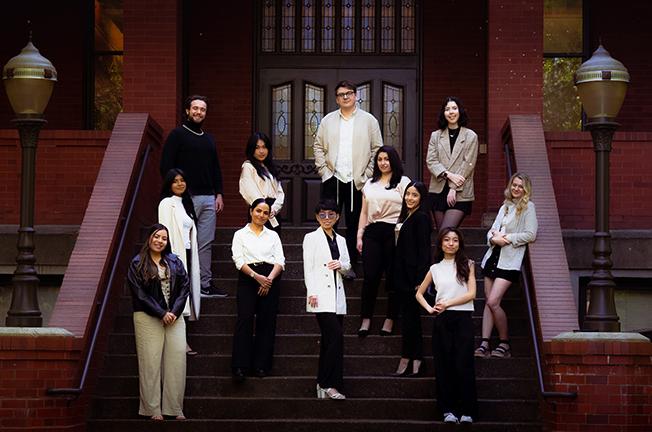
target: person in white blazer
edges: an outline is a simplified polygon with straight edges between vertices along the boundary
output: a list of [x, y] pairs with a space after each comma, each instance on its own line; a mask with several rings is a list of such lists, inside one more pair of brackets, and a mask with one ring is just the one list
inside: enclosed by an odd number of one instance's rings
[[[499, 211], [493, 224], [487, 234], [487, 243], [489, 247], [482, 261], [482, 266], [486, 301], [483, 314], [481, 344], [475, 351], [475, 357], [489, 357], [506, 358], [511, 356], [511, 352], [508, 334], [507, 316], [501, 306], [501, 301], [508, 288], [520, 278], [520, 270], [527, 245], [535, 240], [538, 226], [534, 202], [530, 201], [532, 190], [531, 181], [525, 173], [517, 172], [510, 179], [504, 192], [505, 200]], [[495, 324], [498, 333], [500, 342], [496, 349], [490, 351], [489, 345], [491, 332]]]
[[303, 245], [304, 279], [307, 291], [306, 311], [315, 313], [321, 332], [320, 353], [317, 380], [317, 397], [324, 399], [342, 400], [346, 397], [337, 390], [342, 388], [343, 378], [343, 318], [346, 313], [346, 301], [342, 274], [349, 270], [351, 265], [345, 239], [333, 230], [333, 225], [339, 220], [339, 207], [334, 200], [324, 200], [319, 202], [315, 209], [315, 218], [320, 225], [318, 229], [305, 235]]
[[280, 181], [278, 177], [279, 173], [273, 159], [273, 149], [271, 139], [263, 132], [254, 132], [248, 140], [245, 152], [247, 158], [242, 165], [239, 183], [239, 191], [248, 206], [256, 199], [261, 197], [266, 198], [272, 203], [269, 221], [266, 226], [271, 229], [280, 232], [280, 225], [277, 218], [283, 206], [285, 195]]
[[[182, 315], [193, 321], [198, 320], [200, 315], [201, 299], [201, 286], [196, 224], [195, 226], [196, 217], [190, 193], [186, 185], [184, 171], [174, 168], [167, 172], [162, 185], [161, 198], [158, 209], [158, 222], [169, 228], [169, 240], [172, 252], [180, 258], [190, 278], [190, 294]], [[198, 354], [187, 345], [186, 351], [189, 356]]]

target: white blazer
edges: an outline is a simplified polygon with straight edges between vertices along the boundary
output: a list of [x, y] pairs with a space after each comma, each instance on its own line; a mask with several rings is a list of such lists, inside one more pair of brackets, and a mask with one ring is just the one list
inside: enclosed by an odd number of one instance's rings
[[[330, 248], [327, 241], [325, 233], [320, 226], [318, 229], [305, 235], [303, 245], [304, 281], [307, 289], [306, 308], [307, 312], [329, 312], [341, 315], [346, 314], [346, 301], [342, 273], [350, 269], [351, 265], [345, 239], [340, 235], [335, 234], [340, 256], [341, 268], [335, 273], [327, 268], [327, 263], [332, 260]], [[314, 308], [308, 302], [309, 296], [318, 296], [318, 306]], [[334, 283], [338, 284], [335, 289]]]
[[[176, 216], [178, 201], [170, 197], [162, 199], [158, 208], [158, 221], [169, 229], [169, 240], [172, 252], [180, 258], [190, 278], [191, 287], [189, 300], [184, 311], [184, 315], [189, 314], [192, 321], [198, 320], [200, 315], [201, 295], [200, 274], [199, 259], [197, 241], [197, 231], [194, 222], [190, 233], [191, 247], [191, 269], [188, 270], [186, 252], [182, 232], [182, 225]], [[184, 212], [186, 208], [181, 208]]]
[[[261, 178], [254, 167], [248, 159], [242, 164], [239, 182], [239, 191], [244, 200], [250, 205], [255, 200], [259, 198], [276, 198], [271, 210], [278, 215], [283, 206], [285, 195], [280, 182], [274, 178]], [[270, 218], [273, 227], [277, 225], [276, 218]]]

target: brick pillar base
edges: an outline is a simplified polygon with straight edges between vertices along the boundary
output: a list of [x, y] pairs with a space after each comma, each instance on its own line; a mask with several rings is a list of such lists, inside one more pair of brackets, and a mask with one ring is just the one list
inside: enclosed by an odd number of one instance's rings
[[595, 432], [648, 431], [652, 430], [652, 344], [648, 339], [637, 333], [566, 333], [556, 337], [550, 342], [545, 343], [545, 360], [547, 364], [547, 386], [550, 391], [578, 392], [575, 400], [550, 398], [547, 402], [545, 408], [546, 429], [550, 431], [590, 431]]

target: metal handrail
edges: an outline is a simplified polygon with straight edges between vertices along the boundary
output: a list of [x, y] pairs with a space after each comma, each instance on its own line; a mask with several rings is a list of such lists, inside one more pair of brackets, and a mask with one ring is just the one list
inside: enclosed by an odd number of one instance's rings
[[[526, 300], [531, 334], [533, 340], [539, 387], [542, 397], [547, 398], [551, 397], [576, 398], [577, 392], [569, 392], [547, 391], [545, 387], [539, 342], [539, 333], [535, 321], [530, 289], [529, 279], [530, 273], [531, 263], [527, 254], [521, 268], [521, 279]], [[506, 162], [507, 176], [509, 179], [513, 174], [513, 169], [511, 157], [511, 153], [509, 143], [511, 136], [507, 133], [503, 136], [504, 142], [504, 150]]]
[[119, 242], [112, 260], [112, 265], [111, 269], [93, 331], [89, 348], [86, 355], [80, 383], [78, 387], [66, 388], [50, 388], [46, 390], [46, 394], [51, 395], [74, 395], [74, 399], [78, 398], [81, 394], [84, 388], [90, 367], [101, 326], [109, 298], [111, 293], [111, 289], [117, 268], [117, 264], [122, 251], [129, 226], [144, 173], [149, 157], [151, 150], [151, 144], [148, 144], [145, 150], [140, 167], [139, 172], [126, 216], [123, 224]]

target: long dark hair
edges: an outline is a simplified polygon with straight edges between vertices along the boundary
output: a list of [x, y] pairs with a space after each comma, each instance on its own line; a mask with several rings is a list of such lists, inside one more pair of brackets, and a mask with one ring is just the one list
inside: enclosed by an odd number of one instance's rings
[[[143, 280], [148, 281], [159, 277], [157, 265], [155, 264], [150, 255], [150, 244], [152, 236], [158, 231], [165, 230], [168, 236], [168, 241], [164, 249], [161, 254], [163, 258], [165, 258], [172, 253], [169, 237], [169, 230], [163, 224], [155, 223], [148, 230], [147, 238], [142, 247], [138, 255], [140, 259], [137, 269], [138, 273], [142, 276]], [[167, 265], [165, 260], [161, 259], [161, 265]], [[170, 270], [166, 270], [167, 273]]]
[[405, 198], [407, 191], [410, 187], [414, 187], [420, 195], [420, 200], [419, 205], [415, 212], [419, 211], [427, 213], [429, 215], [430, 212], [426, 209], [427, 206], [426, 201], [428, 197], [428, 190], [424, 183], [420, 181], [414, 181], [409, 182], [403, 194], [402, 205], [400, 214], [397, 222], [404, 222], [408, 215], [408, 209], [406, 203]]
[[[181, 169], [175, 168], [171, 168], [166, 174], [163, 181], [160, 197], [161, 200], [174, 195], [171, 189], [173, 183], [176, 176], [179, 175], [185, 180], [186, 179], [185, 174]], [[183, 205], [186, 212], [195, 222], [198, 220], [195, 212], [191, 194], [190, 194], [188, 186], [181, 196]]]
[[[254, 166], [258, 175], [263, 179], [271, 175], [274, 179], [278, 179], [278, 170], [273, 160], [273, 149], [271, 140], [264, 132], [254, 132], [249, 138], [245, 150], [245, 154], [250, 163]], [[257, 143], [260, 139], [263, 142], [268, 151], [268, 153], [262, 164], [254, 155], [256, 149]]]
[[392, 175], [389, 184], [385, 189], [393, 189], [399, 184], [403, 175], [403, 169], [400, 157], [396, 149], [390, 146], [384, 145], [378, 149], [374, 157], [373, 172], [371, 181], [372, 183], [376, 182], [380, 179], [382, 174], [378, 166], [378, 160], [380, 153], [386, 153], [389, 159]]
[[459, 115], [458, 124], [460, 127], [467, 126], [469, 120], [467, 112], [464, 107], [461, 100], [457, 97], [453, 96], [449, 96], [444, 99], [441, 107], [439, 116], [438, 121], [438, 125], [440, 130], [445, 130], [448, 126], [448, 122], [445, 117], [445, 108], [448, 102], [454, 102], [458, 107]]
[[462, 284], [468, 282], [470, 271], [470, 261], [465, 252], [464, 239], [461, 231], [459, 228], [451, 227], [444, 227], [438, 235], [435, 254], [435, 263], [441, 262], [444, 258], [444, 253], [442, 247], [442, 243], [444, 236], [451, 232], [453, 232], [457, 234], [459, 241], [459, 248], [454, 259], [455, 263], [457, 280]]

